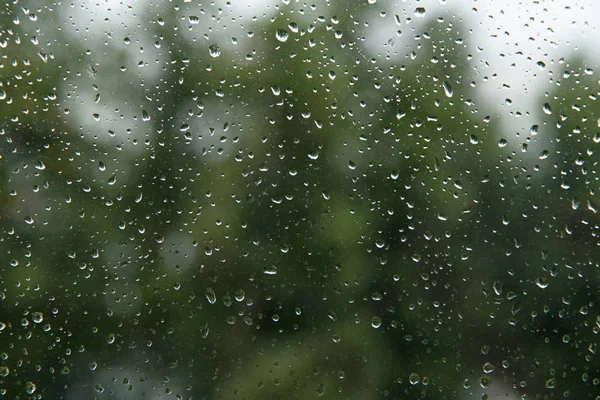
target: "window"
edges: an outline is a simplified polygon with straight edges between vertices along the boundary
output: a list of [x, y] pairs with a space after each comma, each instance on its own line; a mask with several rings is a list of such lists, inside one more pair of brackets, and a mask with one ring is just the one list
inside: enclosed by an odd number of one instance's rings
[[600, 369], [597, 357], [600, 290], [600, 109], [597, 47], [599, 5], [591, 1], [539, 1], [515, 3], [492, 1], [274, 0], [133, 2], [117, 0], [58, 2], [12, 0], [0, 8], [0, 394], [9, 399], [312, 399], [473, 399], [599, 399]]

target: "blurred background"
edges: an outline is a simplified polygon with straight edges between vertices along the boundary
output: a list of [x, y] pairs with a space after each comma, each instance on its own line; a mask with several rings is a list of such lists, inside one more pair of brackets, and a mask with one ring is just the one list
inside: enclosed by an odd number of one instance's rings
[[302, 2], [294, 0], [168, 1], [89, 1], [57, 2], [12, 0], [0, 5], [0, 396], [11, 399], [407, 399], [543, 399], [550, 398], [599, 399], [600, 379], [597, 343], [600, 330], [600, 111], [597, 73], [600, 5], [592, 1], [400, 1], [364, 0]]

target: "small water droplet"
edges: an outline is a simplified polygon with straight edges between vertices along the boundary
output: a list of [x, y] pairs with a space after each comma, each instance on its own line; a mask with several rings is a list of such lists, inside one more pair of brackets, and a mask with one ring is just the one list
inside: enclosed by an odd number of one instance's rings
[[25, 389], [26, 393], [31, 395], [32, 394], [36, 391], [36, 386], [33, 382], [29, 381], [27, 381], [25, 385]]
[[412, 385], [417, 385], [420, 381], [420, 377], [416, 372], [415, 374], [414, 372], [410, 374], [409, 379], [409, 383]]
[[542, 108], [544, 113], [548, 115], [552, 114], [552, 109], [549, 103], [544, 103], [543, 107]]
[[286, 30], [282, 29], [277, 29], [275, 35], [277, 40], [281, 42], [285, 42], [288, 40], [289, 34]]
[[543, 289], [546, 289], [549, 285], [549, 283], [548, 278], [542, 277], [540, 277], [536, 279], [535, 282], [537, 286]]
[[215, 304], [217, 300], [216, 294], [214, 290], [210, 287], [206, 289], [205, 294], [205, 295], [207, 299], [210, 304]]
[[541, 160], [548, 158], [549, 154], [549, 151], [547, 150], [543, 150], [538, 157]]
[[269, 266], [264, 267], [263, 272], [266, 275], [276, 275], [277, 273], [277, 267], [273, 265]]
[[450, 98], [451, 97], [453, 97], [453, 91], [452, 87], [449, 82], [445, 81], [444, 80], [443, 85], [444, 91], [446, 96]]
[[36, 169], [41, 170], [45, 170], [46, 168], [45, 164], [41, 160], [37, 160], [34, 165]]
[[495, 369], [494, 365], [489, 362], [486, 362], [483, 366], [483, 372], [487, 374], [493, 373]]
[[115, 334], [114, 333], [110, 333], [107, 337], [107, 343], [109, 344], [113, 344], [115, 342], [116, 338]]
[[424, 17], [426, 14], [426, 8], [424, 7], [417, 7], [414, 11], [415, 16], [420, 17]]
[[547, 380], [545, 384], [545, 387], [549, 389], [554, 389], [556, 386], [556, 378], [551, 378]]
[[194, 25], [199, 23], [199, 17], [195, 16], [190, 16], [188, 17], [190, 24]]
[[221, 54], [221, 50], [219, 46], [215, 44], [213, 44], [209, 46], [209, 53], [211, 57], [216, 58], [220, 56]]
[[381, 318], [376, 316], [373, 316], [371, 322], [371, 326], [376, 329], [377, 329], [381, 326], [382, 322]]
[[43, 313], [39, 312], [33, 312], [32, 314], [32, 318], [33, 322], [38, 324], [42, 322], [44, 317], [43, 318]]

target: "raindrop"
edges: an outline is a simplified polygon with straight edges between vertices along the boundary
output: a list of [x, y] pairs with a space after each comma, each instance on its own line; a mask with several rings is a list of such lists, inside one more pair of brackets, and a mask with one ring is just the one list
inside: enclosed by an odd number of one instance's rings
[[273, 265], [269, 266], [264, 267], [263, 272], [266, 275], [276, 275], [277, 273], [277, 267]]
[[194, 25], [199, 23], [199, 17], [195, 16], [189, 16], [189, 19], [188, 17], [190, 24]]
[[27, 381], [25, 385], [25, 389], [26, 393], [31, 395], [32, 394], [36, 391], [36, 386], [33, 382], [29, 381]]
[[411, 373], [409, 377], [409, 381], [411, 385], [417, 385], [420, 381], [420, 376], [417, 374], [413, 372], [414, 373]]
[[497, 296], [499, 296], [502, 294], [503, 288], [502, 282], [501, 282], [497, 280], [493, 284], [493, 289]]
[[277, 40], [281, 42], [285, 42], [288, 40], [289, 34], [286, 30], [282, 29], [277, 29], [275, 35]]
[[381, 326], [382, 322], [381, 318], [376, 316], [373, 316], [371, 320], [371, 326], [376, 329], [377, 329]]
[[43, 313], [39, 312], [33, 312], [32, 314], [32, 318], [33, 322], [38, 324], [42, 322], [44, 317], [43, 318]]
[[444, 80], [443, 86], [445, 94], [448, 98], [452, 97], [454, 93], [452, 87], [449, 82], [445, 81]]
[[486, 362], [483, 366], [483, 372], [487, 374], [494, 372], [495, 368], [492, 363]]
[[221, 54], [221, 50], [219, 46], [215, 44], [213, 44], [209, 46], [209, 53], [211, 57], [216, 58], [220, 56]]
[[214, 290], [210, 287], [206, 289], [205, 294], [205, 295], [207, 299], [210, 304], [215, 304], [217, 300], [217, 298]]
[[552, 114], [552, 109], [549, 103], [544, 103], [543, 107], [542, 108], [543, 112], [548, 115]]
[[414, 11], [415, 16], [420, 17], [424, 17], [426, 14], [426, 8], [424, 7], [417, 7]]
[[536, 279], [535, 282], [537, 286], [543, 289], [546, 289], [549, 285], [549, 283], [548, 278], [542, 277], [540, 277]]

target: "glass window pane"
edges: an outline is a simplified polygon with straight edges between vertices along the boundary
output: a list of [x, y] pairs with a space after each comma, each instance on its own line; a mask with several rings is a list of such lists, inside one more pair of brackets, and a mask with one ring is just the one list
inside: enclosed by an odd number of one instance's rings
[[600, 375], [597, 358], [600, 284], [600, 126], [598, 54], [600, 2], [563, 0], [523, 2], [427, 0], [364, 0], [303, 2], [298, 0], [45, 2], [12, 0], [0, 8], [0, 395], [12, 399], [250, 399], [311, 398], [344, 399], [417, 398], [598, 399]]

